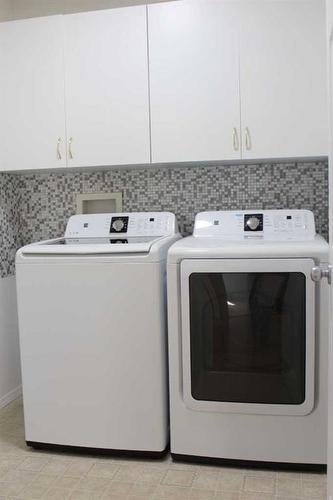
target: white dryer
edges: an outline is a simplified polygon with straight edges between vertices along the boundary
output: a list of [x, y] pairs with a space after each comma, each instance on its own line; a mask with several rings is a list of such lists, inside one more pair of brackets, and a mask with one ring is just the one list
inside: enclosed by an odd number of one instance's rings
[[175, 217], [172, 213], [123, 213], [114, 214], [75, 215], [68, 220], [65, 237], [26, 246], [18, 251], [16, 261], [19, 325], [22, 371], [26, 444], [39, 448], [52, 446], [62, 449], [67, 447], [103, 451], [146, 453], [158, 457], [168, 446], [168, 423], [166, 331], [166, 260], [168, 247], [180, 238]]
[[194, 234], [174, 244], [169, 250], [168, 271], [169, 346], [171, 449], [173, 459], [222, 461], [308, 469], [324, 469], [326, 463], [328, 310], [328, 284], [323, 280], [316, 282], [320, 277], [319, 267], [328, 261], [328, 245], [322, 237], [316, 235], [313, 214], [305, 210], [268, 210], [264, 211], [234, 211], [206, 212], [196, 215]]

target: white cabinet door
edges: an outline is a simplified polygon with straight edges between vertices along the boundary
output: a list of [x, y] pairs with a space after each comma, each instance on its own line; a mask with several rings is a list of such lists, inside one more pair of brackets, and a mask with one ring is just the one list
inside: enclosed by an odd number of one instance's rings
[[63, 24], [62, 16], [51, 17], [1, 23], [0, 30], [0, 170], [13, 170], [62, 167], [66, 165], [65, 144], [64, 80], [63, 55]]
[[291, 0], [289, 1], [258, 1], [244, 2], [241, 7], [240, 79], [243, 140], [243, 158], [250, 158], [318, 156], [328, 154], [328, 134], [326, 81], [325, 18], [324, 2], [320, 0]]
[[146, 6], [133, 7], [68, 15], [65, 16], [66, 116], [69, 147], [68, 166], [93, 166], [119, 164], [146, 163], [150, 161], [148, 70], [146, 12]]
[[240, 157], [240, 139], [239, 135], [240, 121], [239, 89], [238, 20], [236, 6], [231, 3], [212, 0], [186, 0], [178, 2], [162, 3], [148, 6], [148, 21], [150, 70], [152, 162], [164, 162], [236, 159]]

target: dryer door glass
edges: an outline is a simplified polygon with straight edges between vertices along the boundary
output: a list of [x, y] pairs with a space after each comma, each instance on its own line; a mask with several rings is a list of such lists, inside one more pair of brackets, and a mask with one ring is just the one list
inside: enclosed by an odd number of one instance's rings
[[293, 405], [301, 405], [305, 399], [306, 319], [306, 276], [301, 272], [192, 272], [189, 277], [191, 380], [191, 391], [193, 399], [207, 401]]

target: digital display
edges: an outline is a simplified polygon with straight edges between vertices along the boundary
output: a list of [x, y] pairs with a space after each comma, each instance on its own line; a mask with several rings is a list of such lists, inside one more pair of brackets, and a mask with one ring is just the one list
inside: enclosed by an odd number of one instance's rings
[[155, 219], [154, 218], [150, 218], [149, 220], [150, 222], [154, 222]]
[[292, 216], [287, 216], [287, 220], [291, 220], [292, 218]]
[[110, 244], [128, 244], [128, 240], [126, 239], [110, 239]]

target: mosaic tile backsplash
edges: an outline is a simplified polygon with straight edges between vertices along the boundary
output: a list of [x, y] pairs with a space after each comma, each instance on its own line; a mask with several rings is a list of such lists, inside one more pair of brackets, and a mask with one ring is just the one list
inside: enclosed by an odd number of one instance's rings
[[202, 210], [296, 208], [311, 209], [315, 215], [317, 231], [327, 238], [328, 230], [328, 162], [305, 162], [303, 163], [272, 163], [253, 165], [243, 165], [151, 167], [144, 168], [95, 171], [71, 171], [64, 173], [0, 174], [0, 201], [1, 241], [0, 272], [1, 278], [15, 273], [14, 261], [16, 249], [23, 245], [34, 241], [61, 236], [64, 232], [68, 217], [75, 213], [76, 193], [121, 191], [123, 195], [123, 211], [153, 211], [164, 210], [174, 212], [177, 216], [183, 235], [191, 233], [195, 214]]

